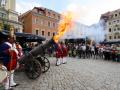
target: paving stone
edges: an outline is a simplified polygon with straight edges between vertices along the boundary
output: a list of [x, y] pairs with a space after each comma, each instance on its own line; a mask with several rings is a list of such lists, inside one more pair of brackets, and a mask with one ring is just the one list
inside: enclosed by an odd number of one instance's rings
[[56, 58], [52, 57], [48, 58], [51, 64], [51, 66], [48, 72], [42, 74], [39, 78], [35, 80], [31, 80], [27, 78], [27, 76], [23, 73], [25, 72], [16, 72], [15, 77], [16, 82], [20, 83], [20, 86], [16, 87], [15, 90], [120, 90], [120, 63], [116, 63], [116, 62], [100, 60], [86, 59], [70, 58], [69, 56], [67, 59], [67, 64], [62, 64], [59, 66], [55, 66]]

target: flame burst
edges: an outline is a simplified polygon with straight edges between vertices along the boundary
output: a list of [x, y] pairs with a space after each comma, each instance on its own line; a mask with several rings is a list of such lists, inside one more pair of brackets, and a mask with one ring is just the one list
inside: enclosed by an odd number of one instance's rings
[[72, 28], [73, 20], [73, 13], [71, 12], [66, 12], [68, 13], [64, 13], [63, 18], [59, 24], [58, 28], [58, 32], [53, 38], [53, 40], [57, 43], [59, 41], [60, 37], [64, 35], [64, 33], [68, 31], [70, 28], [71, 26]]

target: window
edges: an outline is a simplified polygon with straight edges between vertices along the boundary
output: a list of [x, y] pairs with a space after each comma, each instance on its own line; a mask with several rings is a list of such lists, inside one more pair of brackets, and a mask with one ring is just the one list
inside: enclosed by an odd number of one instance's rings
[[55, 27], [55, 23], [53, 23], [53, 27]]
[[0, 13], [0, 17], [2, 18], [6, 18], [6, 14], [2, 13]]
[[38, 35], [38, 30], [36, 30], [36, 35]]
[[48, 32], [48, 36], [50, 36], [50, 32]]
[[48, 11], [48, 17], [52, 16], [51, 15], [50, 11], [49, 13]]
[[53, 33], [53, 36], [55, 36], [55, 33]]
[[43, 12], [42, 11], [38, 11], [39, 14], [43, 15]]
[[60, 16], [58, 16], [58, 19], [60, 19]]
[[115, 26], [116, 27], [118, 27], [117, 23]]
[[111, 28], [109, 28], [109, 32], [111, 32]]
[[116, 39], [116, 36], [114, 36], [114, 39]]
[[117, 17], [117, 14], [115, 14], [115, 17]]
[[41, 20], [40, 23], [42, 26], [44, 21], [42, 20]]
[[116, 31], [116, 29], [113, 30]]
[[119, 23], [119, 20], [117, 20], [117, 23]]
[[112, 36], [109, 36], [109, 39], [112, 39]]
[[112, 21], [115, 23], [117, 21]]
[[50, 22], [48, 20], [48, 25], [50, 28]]
[[109, 22], [109, 25], [111, 25], [111, 22]]
[[15, 32], [19, 32], [18, 27], [17, 29], [16, 27]]
[[39, 20], [40, 19], [36, 18], [36, 24], [39, 24]]
[[34, 18], [33, 21], [34, 24], [38, 23], [37, 22], [37, 18]]
[[42, 36], [44, 36], [44, 31], [42, 31]]
[[119, 34], [118, 39], [120, 39], [120, 35]]
[[55, 18], [55, 14], [53, 14], [54, 19]]
[[119, 32], [120, 28], [117, 28]]

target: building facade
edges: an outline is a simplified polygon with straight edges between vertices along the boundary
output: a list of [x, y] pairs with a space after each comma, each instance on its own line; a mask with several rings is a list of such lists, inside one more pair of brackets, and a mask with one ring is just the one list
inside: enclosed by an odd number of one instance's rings
[[9, 25], [14, 26], [14, 27], [17, 33], [18, 32], [22, 32], [23, 28], [22, 23], [18, 21], [18, 15], [19, 17], [18, 12], [15, 11], [16, 5], [16, 0], [0, 0], [0, 24], [7, 25]]
[[60, 19], [61, 15], [58, 13], [54, 11], [50, 10], [46, 8], [40, 7], [34, 7], [33, 9], [28, 11], [20, 16], [19, 15], [19, 19], [23, 24], [23, 29], [24, 27], [23, 31], [27, 33], [31, 33], [37, 35], [43, 36], [44, 37], [48, 40], [52, 37], [57, 33], [57, 29], [58, 23]]
[[105, 20], [105, 25], [106, 35], [106, 39], [109, 43], [109, 40], [111, 42], [112, 41], [113, 42], [120, 41], [120, 9], [117, 10], [109, 12], [106, 13], [101, 16], [101, 18]]
[[5, 0], [6, 1], [6, 5], [5, 8], [11, 10], [15, 11], [16, 7], [16, 0]]

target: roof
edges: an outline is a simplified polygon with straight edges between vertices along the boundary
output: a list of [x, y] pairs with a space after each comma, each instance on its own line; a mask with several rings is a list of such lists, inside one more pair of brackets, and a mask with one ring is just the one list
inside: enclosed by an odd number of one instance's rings
[[15, 32], [16, 36], [20, 38], [21, 37], [27, 39], [25, 41], [31, 42], [44, 41], [46, 39], [44, 37], [32, 34], [28, 33], [22, 33], [16, 32], [16, 34]]
[[100, 43], [102, 44], [120, 44], [120, 40], [118, 41], [108, 41], [110, 42], [106, 41]]
[[[16, 37], [20, 39], [20, 38], [23, 39], [24, 37], [24, 41], [29, 42], [33, 42], [44, 41], [46, 39], [44, 37], [36, 35], [29, 33], [23, 33], [17, 32], [15, 33]], [[0, 36], [3, 37], [7, 37], [9, 35], [9, 31], [5, 30], [4, 30], [0, 32]]]

